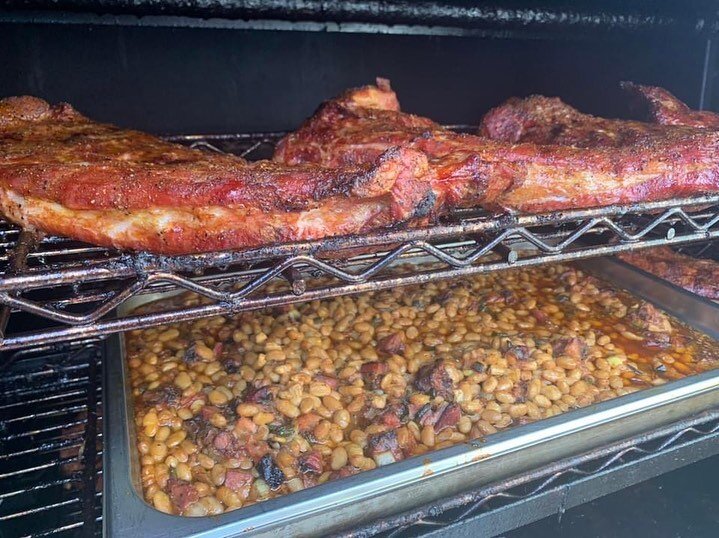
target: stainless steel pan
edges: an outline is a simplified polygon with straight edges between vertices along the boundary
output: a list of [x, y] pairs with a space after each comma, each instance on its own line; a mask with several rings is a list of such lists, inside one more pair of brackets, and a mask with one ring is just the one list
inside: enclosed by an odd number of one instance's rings
[[[132, 405], [127, 388], [127, 373], [121, 336], [114, 336], [108, 340], [104, 382], [106, 439], [104, 458], [104, 529], [106, 536], [171, 536], [175, 538], [189, 536], [314, 536], [366, 522], [502, 479], [517, 473], [667, 424], [719, 405], [719, 370], [705, 373], [494, 434], [483, 440], [454, 446], [217, 516], [201, 518], [190, 518], [160, 513], [142, 499], [139, 477], [139, 458], [135, 448]], [[653, 303], [681, 320], [719, 340], [719, 307], [627, 265], [611, 259], [596, 259], [580, 264], [582, 268]], [[153, 300], [158, 296], [145, 296], [141, 302]]]

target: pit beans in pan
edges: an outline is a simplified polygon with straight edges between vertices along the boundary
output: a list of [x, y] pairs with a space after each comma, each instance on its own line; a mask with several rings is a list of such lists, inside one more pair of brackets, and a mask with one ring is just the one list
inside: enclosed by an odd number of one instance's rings
[[[552, 416], [715, 367], [719, 357], [712, 341], [646, 303], [567, 266], [558, 265], [504, 272], [312, 302], [229, 317], [219, 317], [130, 332], [127, 344], [143, 490], [146, 500], [163, 512], [194, 516], [216, 514], [493, 433], [504, 428]], [[186, 295], [171, 300], [198, 303], [198, 296]]]

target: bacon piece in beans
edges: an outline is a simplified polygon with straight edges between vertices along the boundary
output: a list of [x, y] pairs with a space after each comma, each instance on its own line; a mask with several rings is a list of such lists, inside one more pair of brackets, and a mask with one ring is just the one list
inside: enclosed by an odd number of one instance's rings
[[314, 413], [307, 413], [297, 418], [297, 427], [300, 432], [311, 432], [319, 423], [322, 419], [321, 416]]
[[407, 421], [409, 414], [409, 410], [407, 404], [401, 400], [388, 405], [384, 412], [380, 416], [380, 422], [392, 429], [397, 428]]
[[244, 500], [249, 494], [250, 489], [254, 480], [254, 476], [251, 472], [238, 469], [227, 469], [225, 477], [224, 485], [235, 492]]
[[301, 478], [303, 485], [305, 489], [312, 487], [313, 487], [318, 484], [317, 476], [313, 474], [301, 474], [300, 478]]
[[381, 353], [388, 355], [401, 355], [405, 350], [405, 346], [403, 338], [399, 333], [394, 333], [381, 339], [377, 343], [377, 350]]
[[456, 425], [461, 417], [461, 410], [459, 405], [453, 403], [446, 407], [438, 418], [434, 425], [435, 432], [438, 433], [444, 429]]
[[399, 445], [396, 431], [394, 429], [371, 436], [368, 441], [369, 453], [374, 457], [387, 452], [391, 453], [395, 460], [396, 461], [403, 459], [404, 455]]
[[253, 439], [251, 439], [246, 442], [245, 446], [240, 448], [235, 457], [239, 457], [244, 452], [246, 452], [252, 460], [256, 462], [267, 455], [271, 450], [269, 446], [265, 441]]
[[224, 431], [216, 435], [213, 442], [214, 447], [219, 451], [222, 452], [226, 451], [233, 443], [234, 436], [228, 432]]
[[182, 392], [179, 388], [173, 385], [166, 385], [156, 389], [144, 391], [141, 397], [143, 402], [148, 405], [160, 405], [164, 404], [175, 405], [180, 399]]
[[321, 374], [314, 375], [314, 380], [318, 382], [323, 383], [328, 386], [333, 390], [336, 390], [339, 386], [339, 380], [333, 377]]
[[330, 479], [346, 478], [346, 477], [354, 475], [360, 472], [359, 468], [349, 465], [346, 466], [341, 468], [337, 471], [332, 472], [330, 475]]
[[415, 419], [421, 426], [434, 426], [447, 408], [449, 404], [446, 401], [435, 408], [428, 403], [419, 410]]
[[584, 340], [577, 337], [565, 337], [555, 341], [552, 347], [553, 351], [555, 357], [566, 356], [577, 359], [586, 359], [589, 352], [589, 348]]
[[667, 315], [659, 310], [650, 303], [644, 302], [641, 307], [629, 313], [627, 317], [634, 327], [641, 331], [672, 333], [672, 328], [671, 323]]
[[167, 490], [173, 503], [180, 511], [184, 511], [189, 505], [199, 500], [199, 494], [197, 490], [193, 485], [176, 478], [170, 478], [167, 483]]
[[270, 387], [266, 386], [261, 387], [249, 387], [246, 391], [243, 397], [243, 401], [249, 403], [253, 403], [266, 404], [273, 400], [273, 396]]
[[220, 409], [217, 407], [211, 405], [207, 405], [202, 407], [200, 414], [203, 419], [209, 421], [215, 413], [220, 413]]
[[529, 359], [531, 354], [531, 351], [529, 347], [522, 345], [510, 345], [506, 351], [506, 355], [508, 360], [521, 361], [525, 361]]
[[527, 400], [528, 386], [529, 382], [525, 381], [518, 381], [513, 387], [511, 393], [514, 398], [516, 403], [523, 403]]
[[384, 412], [380, 417], [381, 423], [390, 428], [396, 428], [400, 427], [402, 423], [399, 417], [395, 413], [389, 412]]
[[550, 315], [541, 310], [537, 309], [530, 310], [530, 313], [537, 321], [539, 326], [546, 328], [556, 328], [557, 325], [550, 316]]
[[434, 416], [431, 404], [427, 403], [418, 409], [415, 414], [414, 418], [415, 422], [419, 423], [420, 425], [425, 426], [429, 423], [433, 423]]
[[365, 363], [360, 368], [360, 372], [366, 384], [370, 389], [374, 389], [378, 388], [382, 378], [388, 371], [388, 365], [384, 363], [374, 361]]
[[298, 459], [298, 468], [301, 474], [321, 474], [323, 471], [323, 462], [322, 455], [317, 451], [311, 451], [301, 455]]

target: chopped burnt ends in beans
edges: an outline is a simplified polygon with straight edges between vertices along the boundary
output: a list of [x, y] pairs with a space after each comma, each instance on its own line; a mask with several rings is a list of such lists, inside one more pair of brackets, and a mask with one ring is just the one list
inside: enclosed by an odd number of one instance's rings
[[[496, 432], [500, 429], [548, 417], [718, 366], [716, 344], [648, 304], [565, 265], [480, 275], [476, 277], [304, 303], [270, 311], [198, 320], [160, 328], [132, 331], [126, 338], [144, 497], [161, 511], [194, 516], [217, 514]], [[184, 295], [169, 300], [198, 304], [198, 296]]]

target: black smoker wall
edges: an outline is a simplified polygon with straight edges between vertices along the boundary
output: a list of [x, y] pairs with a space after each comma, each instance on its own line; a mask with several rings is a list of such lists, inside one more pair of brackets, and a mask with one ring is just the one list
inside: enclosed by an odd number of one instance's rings
[[[701, 92], [706, 41], [698, 38], [677, 39], [618, 36], [596, 40], [560, 40], [502, 39], [326, 33], [280, 32], [186, 28], [19, 24], [0, 24], [0, 96], [31, 94], [53, 101], [66, 100], [93, 118], [160, 133], [200, 132], [209, 133], [291, 129], [314, 110], [318, 103], [348, 87], [370, 82], [377, 74], [391, 79], [405, 110], [425, 115], [446, 123], [476, 123], [485, 111], [510, 96], [537, 93], [557, 95], [585, 111], [610, 116], [626, 116], [629, 109], [616, 83], [625, 79], [666, 86], [692, 106], [698, 106]], [[709, 103], [716, 109], [719, 103], [715, 96]]]

